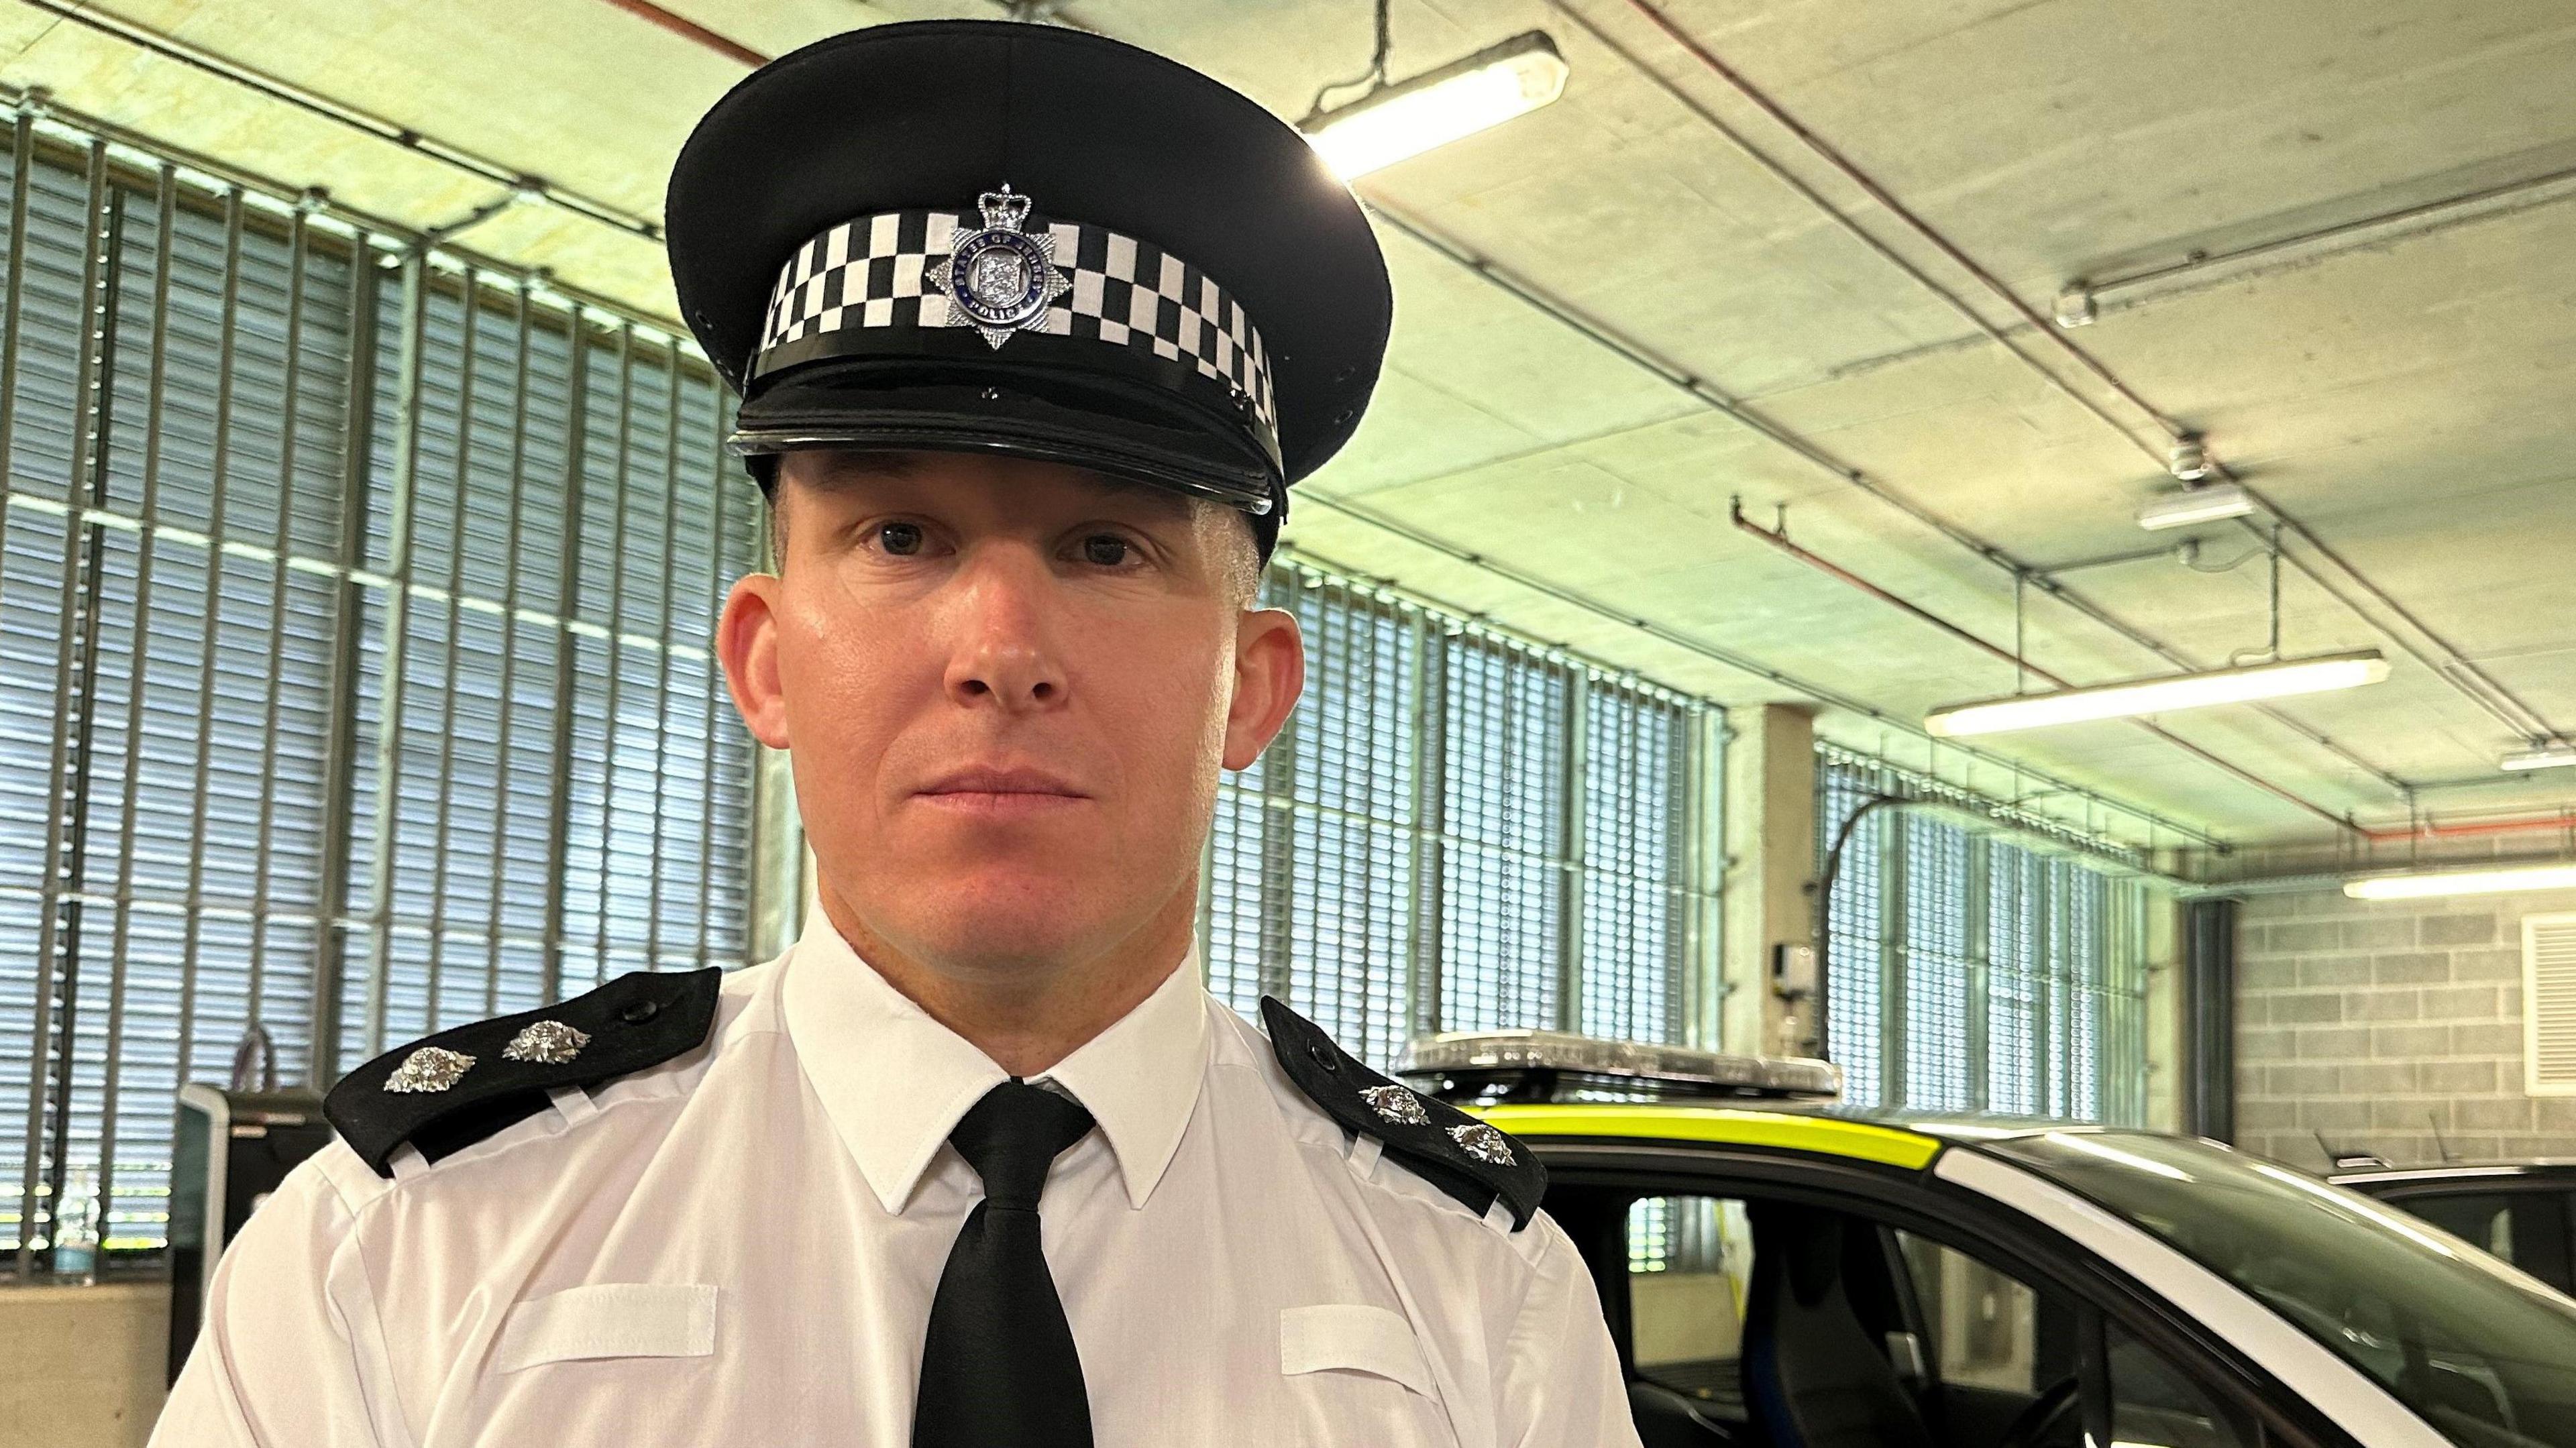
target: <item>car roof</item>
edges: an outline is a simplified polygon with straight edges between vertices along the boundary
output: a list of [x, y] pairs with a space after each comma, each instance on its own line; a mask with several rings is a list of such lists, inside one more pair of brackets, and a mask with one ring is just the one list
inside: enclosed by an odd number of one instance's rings
[[2563, 1179], [2576, 1183], [2576, 1158], [2533, 1158], [2513, 1161], [2459, 1162], [2403, 1167], [2392, 1166], [2331, 1173], [2327, 1179], [2336, 1184], [2350, 1186], [2394, 1185], [2404, 1183], [2456, 1183], [2465, 1185], [2481, 1181], [2521, 1178]]
[[2102, 1128], [2061, 1121], [1763, 1102], [1685, 1101], [1501, 1104], [1474, 1108], [1479, 1116], [1508, 1132], [1543, 1146], [1551, 1139], [1592, 1138], [1759, 1147], [1815, 1153], [1913, 1169], [1927, 1165], [1945, 1146], [2067, 1130], [2095, 1131]]

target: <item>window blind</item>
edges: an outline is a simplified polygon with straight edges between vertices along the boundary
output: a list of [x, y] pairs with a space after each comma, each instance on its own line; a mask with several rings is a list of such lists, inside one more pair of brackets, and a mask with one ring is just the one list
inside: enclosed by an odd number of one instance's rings
[[203, 187], [169, 165], [22, 118], [10, 138], [0, 377], [0, 1098], [0, 1153], [16, 1180], [0, 1210], [0, 1249], [21, 1276], [45, 1271], [58, 1227], [134, 1256], [162, 1242], [174, 1091], [184, 1080], [225, 1080], [246, 1031], [267, 1033], [282, 1082], [318, 1082], [406, 1037], [571, 992], [626, 968], [738, 964], [747, 950], [753, 746], [727, 719], [707, 643], [721, 589], [759, 558], [758, 500], [718, 455], [718, 384], [668, 336], [402, 253], [263, 198]]
[[[1828, 1042], [1852, 1103], [2141, 1124], [2146, 1112], [2146, 930], [2154, 896], [2144, 882], [2089, 865], [2080, 854], [2014, 841], [2047, 839], [2042, 825], [2018, 837], [1899, 807], [1862, 816], [1845, 849], [1830, 902]], [[1818, 760], [1819, 851], [1869, 799], [1892, 796], [1929, 804], [1946, 802], [1936, 785], [1870, 761], [1827, 749]]]
[[1693, 962], [1714, 934], [1690, 923], [1714, 904], [1686, 869], [1692, 831], [1714, 828], [1694, 799], [1707, 709], [1368, 585], [1302, 564], [1280, 563], [1265, 578], [1263, 602], [1296, 613], [1309, 649], [1308, 687], [1289, 728], [1254, 767], [1223, 780], [1206, 861], [1201, 930], [1210, 989], [1249, 1015], [1263, 993], [1279, 995], [1377, 1066], [1389, 1065], [1414, 1034], [1528, 1025], [1655, 1040], [1681, 1039]]

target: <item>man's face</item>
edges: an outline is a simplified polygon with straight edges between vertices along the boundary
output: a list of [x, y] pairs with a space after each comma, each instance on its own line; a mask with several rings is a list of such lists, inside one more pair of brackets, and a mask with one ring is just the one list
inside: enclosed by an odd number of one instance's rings
[[1221, 508], [1064, 466], [976, 454], [812, 452], [782, 458], [778, 498], [783, 537], [780, 573], [743, 579], [728, 602], [719, 643], [739, 708], [763, 743], [792, 750], [800, 810], [834, 917], [947, 974], [1000, 980], [1097, 956], [1189, 907], [1220, 767], [1245, 768], [1279, 728], [1303, 678], [1296, 628], [1283, 613], [1246, 610], [1254, 566], [1244, 523]]

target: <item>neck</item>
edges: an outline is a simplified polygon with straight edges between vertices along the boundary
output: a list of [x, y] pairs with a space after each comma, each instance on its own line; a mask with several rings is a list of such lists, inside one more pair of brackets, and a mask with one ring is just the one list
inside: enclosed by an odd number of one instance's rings
[[828, 886], [818, 888], [817, 905], [861, 960], [932, 1018], [978, 1048], [1011, 1076], [1026, 1077], [1044, 1073], [1128, 1014], [1167, 981], [1188, 955], [1195, 915], [1196, 889], [1194, 880], [1141, 927], [1105, 949], [1074, 959], [1025, 962], [1005, 971], [965, 967], [904, 950], [868, 927], [857, 911]]

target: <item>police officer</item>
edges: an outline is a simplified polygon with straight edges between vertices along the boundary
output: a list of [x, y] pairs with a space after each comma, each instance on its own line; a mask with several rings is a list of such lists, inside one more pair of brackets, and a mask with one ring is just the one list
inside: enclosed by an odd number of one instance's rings
[[679, 155], [666, 208], [672, 267], [686, 321], [743, 400], [733, 442], [772, 499], [781, 568], [736, 585], [717, 633], [734, 700], [757, 737], [791, 754], [819, 888], [804, 937], [780, 960], [731, 974], [632, 974], [564, 1004], [443, 1032], [357, 1069], [329, 1098], [340, 1140], [294, 1173], [231, 1248], [154, 1442], [172, 1445], [841, 1445], [858, 1448], [1183, 1444], [1582, 1445], [1636, 1442], [1593, 1283], [1568, 1238], [1537, 1210], [1544, 1173], [1510, 1137], [1375, 1074], [1274, 1000], [1259, 1032], [1205, 992], [1192, 929], [1219, 768], [1246, 768], [1286, 721], [1304, 670], [1294, 621], [1252, 604], [1289, 492], [1352, 434], [1378, 373], [1391, 315], [1385, 265], [1361, 210], [1291, 129], [1231, 89], [1149, 53], [1071, 30], [980, 21], [889, 25], [826, 40], [760, 69], [715, 105]]

